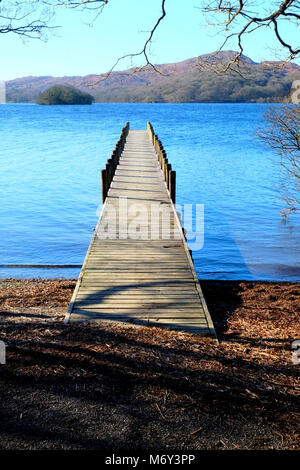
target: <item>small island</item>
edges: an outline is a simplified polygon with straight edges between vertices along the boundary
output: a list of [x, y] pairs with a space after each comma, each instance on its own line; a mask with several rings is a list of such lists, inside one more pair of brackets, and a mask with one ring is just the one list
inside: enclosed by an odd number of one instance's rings
[[83, 105], [92, 104], [94, 100], [93, 96], [78, 89], [72, 86], [66, 85], [54, 85], [47, 89], [38, 96], [37, 104], [44, 105]]

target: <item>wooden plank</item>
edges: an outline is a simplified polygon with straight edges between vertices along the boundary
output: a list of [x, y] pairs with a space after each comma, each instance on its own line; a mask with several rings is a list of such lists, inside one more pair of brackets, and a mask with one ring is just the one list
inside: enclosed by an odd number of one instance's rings
[[125, 297], [114, 295], [101, 297], [85, 296], [77, 296], [74, 306], [91, 307], [89, 308], [95, 307], [104, 308], [107, 306], [119, 308], [159, 308], [163, 310], [170, 308], [173, 310], [182, 309], [188, 310], [198, 308], [203, 312], [203, 307], [199, 304], [199, 300], [195, 297], [187, 298], [183, 299], [178, 297], [176, 298], [164, 298], [160, 299], [151, 297], [138, 297], [140, 296]]
[[138, 302], [157, 303], [170, 302], [179, 304], [186, 303], [198, 302], [199, 300], [197, 293], [188, 295], [170, 295], [161, 296], [157, 293], [153, 297], [153, 293], [149, 294], [145, 294], [137, 293], [136, 295], [119, 292], [117, 297], [113, 294], [115, 293], [107, 294], [79, 293], [77, 294], [76, 301], [94, 301], [99, 300], [99, 302], [104, 301], [119, 303], [126, 302], [126, 305], [130, 303]]
[[159, 275], [175, 275], [181, 277], [191, 276], [190, 270], [184, 265], [175, 267], [171, 266], [152, 266], [148, 265], [144, 266], [138, 266], [134, 264], [122, 263], [118, 266], [103, 266], [98, 263], [88, 263], [86, 268], [86, 272], [102, 273], [106, 275], [111, 275], [118, 274], [122, 275], [124, 273], [128, 274], [137, 273], [143, 274], [143, 275], [155, 273], [155, 274], [160, 273]]
[[91, 309], [79, 307], [74, 306], [72, 313], [78, 313], [82, 315], [88, 315], [92, 316], [96, 315], [101, 316], [121, 317], [126, 318], [124, 317], [133, 318], [131, 317], [140, 318], [161, 319], [167, 318], [166, 319], [175, 321], [179, 320], [182, 322], [187, 319], [191, 319], [207, 326], [206, 317], [202, 311], [187, 311], [183, 310], [178, 312], [179, 311], [169, 310], [163, 311], [158, 309], [156, 310], [152, 310], [133, 308], [129, 309], [109, 308], [108, 307], [101, 309], [93, 308]]
[[186, 288], [187, 290], [191, 286], [195, 287], [195, 284], [193, 280], [189, 280], [181, 281], [177, 280], [176, 278], [168, 281], [168, 279], [163, 280], [159, 280], [155, 279], [151, 281], [147, 280], [136, 279], [126, 280], [125, 278], [119, 279], [114, 278], [113, 281], [109, 280], [104, 277], [96, 279], [94, 278], [89, 278], [89, 279], [85, 276], [81, 282], [81, 285], [94, 285], [99, 286], [104, 285], [110, 285], [118, 287], [123, 285], [128, 286], [138, 287], [142, 288], [147, 287], [154, 289], [155, 288], [159, 288], [164, 286], [168, 289], [173, 288], [181, 289]]
[[150, 285], [146, 284], [142, 285], [138, 284], [128, 284], [105, 283], [93, 284], [82, 282], [81, 285], [81, 291], [92, 292], [98, 291], [99, 294], [103, 293], [107, 294], [117, 292], [130, 295], [132, 294], [137, 295], [135, 294], [143, 295], [145, 294], [150, 295], [154, 293], [156, 295], [160, 294], [162, 295], [166, 295], [171, 297], [176, 296], [180, 296], [195, 295], [199, 297], [197, 289], [195, 285], [185, 286], [172, 286], [171, 284], [167, 284], [163, 286], [157, 284], [155, 285]]
[[[147, 131], [129, 131], [124, 148], [114, 173], [110, 176], [111, 183], [107, 193], [101, 214], [85, 259], [65, 321], [81, 321], [85, 320], [102, 321], [121, 321], [164, 326], [185, 331], [207, 334], [214, 334], [213, 326], [192, 263], [179, 220], [164, 179], [168, 174], [163, 175], [158, 157]], [[124, 222], [126, 231], [132, 220], [142, 233], [138, 239], [124, 238]], [[115, 238], [108, 238], [107, 233], [103, 232], [104, 224], [113, 223], [116, 231]], [[133, 215], [127, 217], [127, 221], [119, 217], [122, 207], [122, 200], [126, 202], [128, 211], [133, 210]], [[155, 219], [151, 218], [153, 207], [161, 214]], [[174, 187], [171, 192], [175, 200]], [[155, 230], [156, 240], [152, 237]]]

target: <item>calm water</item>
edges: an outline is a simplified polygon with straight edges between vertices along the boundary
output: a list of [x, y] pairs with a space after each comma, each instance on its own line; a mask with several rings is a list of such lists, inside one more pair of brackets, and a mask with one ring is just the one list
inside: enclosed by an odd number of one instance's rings
[[[145, 128], [147, 119], [151, 121], [164, 145], [173, 168], [177, 170], [177, 203], [205, 203], [205, 241], [203, 249], [194, 253], [195, 266], [200, 279], [235, 279], [300, 280], [300, 215], [292, 216], [287, 223], [278, 214], [283, 204], [279, 194], [281, 171], [278, 158], [262, 145], [254, 135], [266, 106], [259, 104], [98, 104], [90, 106], [48, 106], [11, 104], [0, 106], [0, 180], [1, 194], [0, 217], [0, 264], [82, 264], [88, 246], [98, 217], [96, 211], [101, 199], [100, 172], [114, 147], [122, 127], [128, 119], [132, 128]], [[78, 275], [79, 269], [50, 270], [30, 269], [0, 269], [0, 277], [73, 277]]]

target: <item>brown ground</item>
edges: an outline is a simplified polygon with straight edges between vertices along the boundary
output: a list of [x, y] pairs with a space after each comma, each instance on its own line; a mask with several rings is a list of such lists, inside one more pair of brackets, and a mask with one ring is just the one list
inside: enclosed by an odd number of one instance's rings
[[299, 449], [299, 366], [291, 362], [291, 342], [299, 337], [300, 284], [278, 283], [207, 281], [201, 283], [219, 336], [220, 346], [212, 340], [198, 336], [147, 327], [136, 327], [117, 323], [64, 325], [62, 321], [75, 284], [73, 280], [39, 280], [27, 281], [5, 280], [0, 282], [0, 308], [1, 322], [0, 339], [7, 343], [7, 365], [0, 365], [0, 449], [103, 449], [107, 450], [136, 449], [142, 450], [165, 449]]

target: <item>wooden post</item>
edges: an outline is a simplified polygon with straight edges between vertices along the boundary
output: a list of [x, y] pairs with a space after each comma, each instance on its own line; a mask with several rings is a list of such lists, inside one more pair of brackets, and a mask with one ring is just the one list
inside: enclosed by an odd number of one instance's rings
[[168, 182], [167, 169], [168, 163], [168, 159], [166, 158], [164, 158], [164, 168], [163, 172], [164, 176], [164, 179], [166, 183]]
[[161, 167], [163, 175], [164, 180], [165, 178], [165, 158], [161, 158]]
[[109, 190], [112, 178], [111, 164], [110, 159], [108, 159], [106, 165], [107, 182], [107, 193], [108, 191]]
[[102, 203], [104, 203], [107, 196], [107, 179], [106, 170], [104, 169], [101, 170], [101, 174], [102, 192]]
[[114, 172], [113, 163], [113, 159], [111, 158], [109, 159], [108, 160], [109, 165], [110, 171], [109, 169], [110, 173], [110, 180], [109, 184], [111, 185], [112, 179], [113, 181]]
[[115, 150], [116, 154], [116, 165], [120, 164], [119, 163], [120, 153], [120, 149], [119, 142], [116, 146]]
[[169, 175], [170, 183], [170, 187], [169, 192], [170, 190], [170, 195], [171, 199], [174, 204], [176, 203], [176, 171], [172, 170], [171, 170]]
[[161, 150], [163, 151], [160, 154], [160, 158], [161, 168], [163, 168], [164, 163], [163, 163], [166, 158], [167, 160], [167, 156], [165, 150]]
[[147, 128], [150, 133], [152, 137], [152, 143], [156, 152], [158, 160], [160, 164], [167, 187], [169, 191], [171, 200], [175, 205], [176, 201], [176, 172], [172, 168], [171, 164], [168, 161], [167, 155], [161, 142], [158, 138], [157, 134], [155, 134], [154, 130], [150, 122], [147, 122]]
[[107, 193], [110, 185], [109, 177], [110, 179], [110, 170], [108, 162], [107, 161], [105, 169], [106, 173], [106, 185]]
[[[108, 193], [111, 184], [124, 147], [125, 143], [129, 130], [129, 122], [126, 123], [121, 132], [119, 139], [111, 156], [107, 161], [106, 166], [101, 172], [102, 194], [102, 202], [104, 203]], [[152, 128], [150, 122], [150, 129]]]
[[154, 145], [156, 153], [158, 154], [158, 138], [156, 134], [155, 133], [155, 138]]
[[154, 131], [152, 125], [151, 128], [151, 140], [154, 147], [155, 136]]
[[113, 173], [113, 177], [117, 166], [117, 152], [115, 149], [112, 153], [111, 160], [112, 158]]
[[117, 161], [117, 165], [119, 162], [119, 160], [121, 152], [121, 145], [120, 138], [117, 143], [115, 148]]
[[152, 124], [149, 122], [147, 122], [147, 127], [150, 137], [152, 143], [154, 146], [154, 132]]
[[147, 129], [149, 134], [151, 135], [152, 133], [152, 127], [150, 122], [148, 120], [147, 125]]
[[170, 172], [172, 169], [172, 167], [170, 163], [167, 163], [166, 174], [166, 181], [167, 187], [170, 191], [170, 180], [169, 175], [170, 177]]
[[160, 140], [158, 140], [158, 154], [161, 155], [162, 155], [163, 148], [162, 144]]

